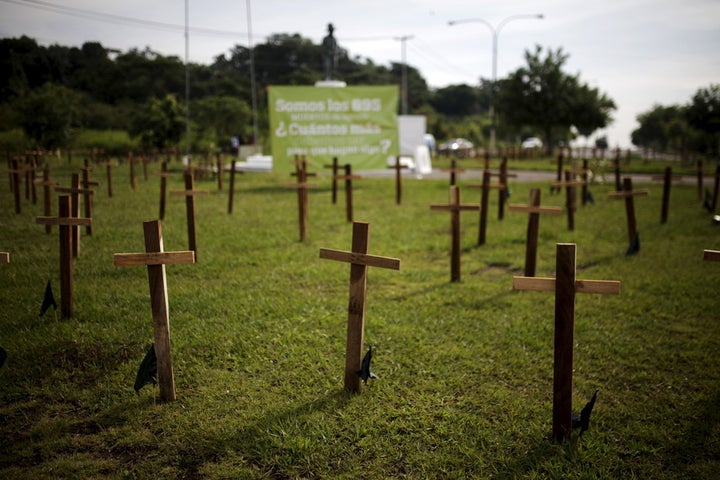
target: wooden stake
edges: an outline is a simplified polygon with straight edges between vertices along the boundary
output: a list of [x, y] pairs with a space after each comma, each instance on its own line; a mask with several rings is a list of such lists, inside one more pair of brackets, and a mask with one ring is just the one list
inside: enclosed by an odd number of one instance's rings
[[566, 187], [566, 204], [568, 219], [568, 230], [573, 231], [574, 229], [574, 214], [577, 208], [577, 195], [576, 186], [586, 184], [585, 180], [575, 180], [571, 171], [565, 171], [565, 181], [561, 182], [554, 182], [552, 186], [558, 189], [562, 187]]
[[333, 178], [340, 180], [345, 180], [345, 187], [346, 209], [346, 218], [348, 222], [353, 222], [353, 201], [352, 180], [361, 179], [361, 176], [352, 174], [352, 168], [351, 164], [344, 164], [344, 175], [338, 175]]
[[72, 197], [67, 195], [61, 195], [59, 198], [59, 212], [57, 217], [36, 217], [36, 223], [46, 225], [59, 225], [60, 274], [61, 280], [61, 312], [63, 317], [70, 319], [73, 315], [73, 239], [74, 237], [72, 227], [86, 226], [93, 221], [89, 218], [78, 218], [72, 215]]
[[490, 179], [493, 174], [486, 168], [483, 172], [483, 184], [472, 184], [468, 185], [468, 188], [477, 188], [481, 189], [480, 212], [478, 235], [478, 245], [484, 245], [486, 241], [486, 233], [489, 203], [489, 191], [492, 189], [504, 190], [506, 186], [503, 184], [490, 184]]
[[[44, 215], [48, 217], [52, 215], [52, 210], [51, 187], [57, 186], [58, 182], [51, 180], [49, 174], [49, 166], [46, 165], [43, 170], [43, 179], [33, 181], [38, 185], [43, 186], [43, 195]], [[49, 224], [45, 226], [47, 234], [51, 234], [52, 226]]]
[[669, 201], [671, 185], [672, 177], [672, 167], [667, 166], [664, 173], [663, 194], [661, 212], [661, 224], [666, 224], [669, 210]]
[[316, 186], [307, 182], [307, 164], [305, 158], [301, 159], [296, 159], [296, 171], [294, 175], [298, 181], [294, 184], [287, 184], [286, 188], [293, 188], [297, 190], [298, 200], [298, 213], [300, 237], [300, 241], [303, 242], [306, 240], [308, 213], [308, 202], [309, 204], [308, 188]]
[[458, 186], [451, 186], [449, 192], [449, 205], [431, 205], [430, 209], [434, 211], [449, 211], [451, 216], [451, 282], [461, 281], [461, 273], [460, 254], [461, 250], [460, 217], [460, 211], [465, 210], [480, 210], [480, 205], [462, 205], [460, 202], [460, 193]]
[[207, 195], [209, 191], [204, 191], [194, 190], [194, 182], [192, 170], [189, 169], [184, 172], [185, 190], [179, 191], [170, 191], [171, 195], [176, 195], [185, 196], [186, 200], [186, 213], [188, 232], [188, 238], [189, 250], [194, 251], [196, 260], [197, 262], [197, 235], [194, 197], [197, 195]]
[[[63, 187], [59, 186], [55, 188], [55, 192], [66, 193], [70, 193], [72, 200], [71, 204], [72, 206], [71, 216], [77, 218], [79, 217], [79, 195], [83, 193], [86, 203], [88, 196], [95, 192], [90, 189], [80, 188], [79, 174], [73, 173], [71, 178], [71, 187]], [[79, 226], [72, 226], [73, 241], [72, 246], [73, 255], [76, 259], [79, 255], [80, 245], [80, 235]]]
[[113, 194], [112, 179], [112, 167], [117, 165], [112, 161], [107, 161], [98, 164], [101, 166], [105, 166], [106, 168], [107, 187], [108, 197], [112, 198]]
[[228, 214], [232, 214], [234, 201], [235, 179], [235, 175], [236, 171], [235, 169], [236, 161], [232, 159], [229, 174], [230, 172], [229, 187], [228, 210]]
[[153, 323], [154, 339], [154, 345], [157, 358], [157, 371], [161, 399], [165, 401], [173, 401], [176, 397], [170, 345], [169, 313], [165, 264], [190, 264], [195, 263], [195, 251], [164, 252], [160, 220], [143, 223], [146, 253], [122, 253], [113, 255], [113, 263], [117, 266], [147, 265]]
[[331, 165], [325, 165], [324, 168], [332, 168], [332, 179], [331, 196], [331, 200], [332, 204], [337, 204], [337, 188], [338, 172], [339, 168], [338, 161], [337, 157], [334, 157]]
[[563, 209], [554, 207], [540, 207], [541, 199], [541, 193], [540, 189], [534, 188], [530, 190], [530, 201], [528, 205], [509, 205], [509, 210], [513, 211], [528, 212], [528, 218], [525, 263], [525, 269], [524, 273], [526, 277], [535, 277], [539, 228], [539, 218], [541, 213], [554, 214], [561, 214]]
[[396, 204], [399, 205], [401, 204], [402, 196], [402, 169], [409, 168], [405, 165], [401, 164], [400, 157], [401, 156], [397, 156], [396, 159], [395, 164], [392, 168], [395, 170], [396, 190]]
[[553, 415], [552, 436], [557, 441], [562, 441], [571, 436], [572, 426], [572, 400], [573, 338], [575, 311], [575, 293], [620, 294], [620, 281], [598, 281], [576, 280], [576, 244], [557, 244], [556, 271], [556, 278], [513, 277], [513, 290], [555, 291], [554, 373], [553, 378]]
[[367, 288], [367, 268], [371, 266], [399, 270], [401, 260], [393, 258], [368, 255], [370, 227], [368, 223], [360, 222], [353, 222], [352, 248], [350, 252], [320, 248], [320, 258], [351, 263], [346, 352], [345, 373], [344, 385], [347, 390], [354, 392], [360, 392], [360, 379], [356, 372], [360, 370], [363, 354], [364, 329]]
[[161, 164], [161, 170], [158, 176], [160, 176], [160, 188], [159, 211], [159, 219], [164, 220], [166, 209], [167, 183], [167, 179], [175, 175], [168, 172], [168, 162], [164, 160]]

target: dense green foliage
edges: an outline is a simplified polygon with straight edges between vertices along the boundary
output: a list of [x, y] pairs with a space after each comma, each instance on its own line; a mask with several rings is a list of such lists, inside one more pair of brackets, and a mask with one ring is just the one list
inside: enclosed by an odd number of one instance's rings
[[[237, 176], [234, 214], [227, 215], [228, 187], [219, 192], [211, 177], [196, 184], [211, 194], [197, 198], [198, 264], [167, 266], [172, 347], [178, 400], [167, 405], [157, 402], [157, 388], [145, 387], [137, 397], [132, 389], [136, 371], [152, 338], [146, 268], [112, 266], [113, 253], [144, 251], [141, 222], [158, 217], [159, 164], [150, 164], [150, 176], [131, 190], [126, 162], [114, 169], [114, 197], [106, 197], [103, 169], [95, 169], [94, 234], [82, 235], [80, 255], [75, 262], [75, 318], [62, 319], [52, 311], [37, 317], [46, 281], [50, 279], [59, 300], [58, 237], [33, 221], [43, 207], [27, 203], [16, 216], [7, 182], [0, 183], [0, 251], [10, 251], [11, 264], [0, 265], [0, 344], [10, 355], [0, 370], [0, 477], [18, 479], [93, 478], [248, 478], [539, 478], [607, 479], [612, 478], [711, 478], [720, 466], [720, 416], [718, 409], [720, 326], [717, 320], [718, 263], [701, 261], [702, 249], [718, 249], [717, 228], [701, 205], [692, 179], [673, 185], [669, 223], [659, 224], [661, 185], [649, 183], [650, 196], [635, 199], [643, 250], [626, 258], [625, 202], [608, 199], [609, 184], [592, 184], [596, 204], [579, 207], [575, 231], [567, 231], [565, 216], [542, 216], [537, 275], [554, 276], [555, 243], [578, 243], [578, 278], [621, 280], [621, 296], [580, 295], [576, 298], [574, 408], [577, 412], [595, 389], [600, 389], [589, 432], [561, 446], [550, 441], [553, 343], [553, 294], [511, 291], [511, 277], [522, 270], [527, 215], [507, 211], [501, 222], [491, 213], [487, 245], [476, 247], [477, 213], [462, 213], [462, 282], [449, 283], [449, 215], [427, 208], [447, 201], [447, 179], [405, 179], [402, 205], [394, 205], [394, 178], [367, 177], [354, 184], [355, 218], [371, 223], [370, 253], [401, 258], [401, 271], [370, 268], [365, 343], [375, 351], [373, 371], [380, 376], [355, 396], [342, 392], [349, 265], [318, 259], [319, 247], [349, 250], [351, 229], [342, 202], [331, 204], [328, 178], [315, 178], [319, 188], [310, 191], [309, 240], [298, 243], [297, 194], [283, 186], [290, 178], [270, 173]], [[186, 249], [185, 201], [170, 196], [163, 228], [166, 251]], [[548, 183], [512, 183], [512, 202], [524, 203], [530, 187], [542, 188], [544, 205], [564, 206], [564, 195], [548, 196]], [[77, 167], [49, 159], [53, 177], [65, 184]], [[465, 187], [478, 181], [468, 173], [459, 178], [465, 204], [476, 201], [478, 193]], [[168, 188], [183, 189], [178, 174]]]

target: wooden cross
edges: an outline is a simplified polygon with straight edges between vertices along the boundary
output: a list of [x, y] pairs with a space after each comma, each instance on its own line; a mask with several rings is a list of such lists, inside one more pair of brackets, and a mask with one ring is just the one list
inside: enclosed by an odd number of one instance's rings
[[720, 194], [720, 165], [717, 165], [714, 177], [714, 185], [711, 206], [711, 212], [715, 212], [717, 207], [718, 197]]
[[121, 253], [113, 255], [113, 263], [117, 266], [128, 266], [147, 265], [154, 333], [154, 344], [157, 360], [157, 369], [160, 397], [165, 401], [173, 401], [176, 397], [170, 347], [169, 314], [165, 265], [172, 264], [190, 264], [195, 263], [195, 252], [191, 251], [164, 252], [161, 225], [159, 220], [143, 222], [146, 253]]
[[431, 205], [430, 209], [436, 211], [449, 211], [451, 216], [451, 282], [460, 281], [461, 276], [460, 259], [461, 245], [460, 224], [460, 211], [467, 210], [479, 210], [481, 205], [462, 205], [460, 202], [460, 194], [458, 186], [451, 186], [449, 192], [449, 205]]
[[620, 281], [576, 280], [576, 244], [558, 243], [557, 247], [556, 266], [556, 278], [513, 277], [513, 290], [555, 291], [554, 371], [553, 376], [553, 412], [552, 435], [555, 440], [560, 441], [571, 436], [572, 426], [572, 384], [575, 307], [575, 293], [620, 294]]
[[478, 236], [478, 245], [484, 245], [486, 241], [486, 232], [489, 202], [489, 189], [498, 189], [502, 190], [505, 188], [505, 184], [491, 184], [490, 181], [492, 174], [487, 168], [483, 172], [483, 180], [482, 184], [472, 184], [468, 185], [468, 188], [481, 188], [480, 213]]
[[581, 185], [586, 185], [587, 181], [581, 180], [573, 179], [573, 173], [570, 171], [565, 171], [565, 181], [552, 183], [553, 188], [559, 189], [562, 187], [566, 187], [566, 204], [568, 219], [568, 230], [573, 231], [574, 229], [574, 214], [577, 208], [577, 195], [576, 186]]
[[540, 214], [552, 214], [557, 215], [562, 213], [562, 209], [555, 207], [541, 207], [541, 193], [540, 189], [534, 188], [530, 190], [530, 200], [528, 205], [519, 205], [509, 204], [509, 211], [517, 211], [529, 213], [528, 220], [526, 246], [525, 266], [524, 275], [527, 277], [535, 277], [536, 265]]
[[167, 179], [175, 175], [167, 171], [168, 166], [167, 161], [161, 162], [161, 171], [157, 174], [160, 178], [160, 188], [159, 211], [159, 219], [164, 221], [166, 207], [167, 185]]
[[361, 368], [363, 353], [364, 330], [367, 289], [367, 270], [369, 266], [400, 270], [400, 259], [369, 255], [369, 242], [370, 224], [363, 222], [353, 222], [352, 248], [350, 252], [320, 248], [320, 258], [351, 263], [346, 352], [345, 373], [344, 384], [346, 389], [352, 392], [360, 392], [360, 377], [356, 374]]
[[22, 214], [22, 200], [20, 188], [21, 183], [20, 178], [20, 174], [24, 172], [24, 169], [20, 167], [17, 160], [10, 160], [10, 168], [6, 171], [10, 176], [10, 183], [11, 189], [14, 193], [15, 209], [15, 214]]
[[611, 192], [607, 195], [612, 198], [624, 198], [625, 200], [626, 211], [628, 230], [628, 235], [629, 243], [632, 244], [637, 234], [637, 226], [634, 205], [634, 196], [644, 196], [649, 194], [648, 189], [633, 190], [632, 181], [630, 177], [623, 178], [623, 186], [621, 191]]
[[399, 205], [401, 204], [402, 194], [402, 169], [407, 169], [408, 167], [407, 165], [401, 164], [400, 160], [400, 156], [396, 157], [395, 165], [391, 167], [395, 170], [396, 188], [396, 204]]
[[710, 261], [720, 261], [720, 251], [714, 250], [710, 250], [706, 249], [703, 253], [703, 260]]
[[[55, 188], [55, 192], [70, 193], [72, 198], [71, 208], [72, 208], [71, 216], [76, 218], [79, 217], [79, 195], [83, 193], [86, 204], [88, 201], [89, 195], [93, 195], [94, 191], [90, 189], [80, 188], [79, 174], [73, 172], [70, 187], [63, 187], [59, 186]], [[72, 229], [73, 239], [72, 248], [74, 257], [77, 258], [79, 254], [80, 244], [80, 232], [78, 226], [73, 226]], [[89, 219], [93, 217], [85, 217]]]
[[135, 162], [134, 157], [132, 152], [128, 152], [128, 159], [130, 170], [130, 184], [132, 189], [135, 190], [136, 188], [137, 182], [135, 174]]
[[333, 161], [331, 165], [324, 165], [324, 168], [332, 168], [332, 179], [331, 196], [331, 200], [332, 204], [337, 204], [337, 181], [339, 166], [337, 157], [333, 157]]
[[107, 188], [108, 197], [113, 197], [112, 178], [112, 167], [117, 165], [114, 161], [105, 161], [98, 164], [106, 167], [106, 174], [108, 189]]
[[216, 166], [215, 166], [218, 189], [221, 192], [223, 188], [223, 174], [222, 159], [222, 155], [219, 151], [216, 154]]
[[36, 217], [36, 224], [53, 225], [59, 225], [59, 239], [61, 291], [61, 312], [63, 317], [71, 318], [73, 314], [73, 250], [74, 237], [72, 227], [85, 226], [93, 221], [89, 218], [79, 218], [73, 215], [71, 206], [72, 202], [72, 197], [67, 195], [61, 195], [59, 198], [59, 209], [57, 217], [52, 217], [46, 216]]
[[353, 222], [353, 212], [352, 189], [352, 180], [357, 179], [361, 179], [361, 176], [352, 174], [352, 168], [351, 164], [344, 164], [344, 175], [338, 175], [333, 178], [340, 180], [345, 180], [345, 187], [346, 209], [346, 218], [348, 222]]
[[499, 184], [504, 186], [498, 191], [498, 219], [501, 220], [504, 218], [504, 210], [506, 201], [508, 197], [508, 189], [507, 185], [509, 176], [507, 166], [507, 158], [503, 158], [500, 165], [499, 176]]
[[456, 174], [459, 173], [464, 173], [466, 169], [458, 168], [457, 167], [457, 163], [455, 159], [451, 159], [451, 167], [448, 169], [441, 169], [441, 171], [448, 172], [450, 173], [450, 186], [455, 186], [456, 184]]
[[177, 191], [170, 191], [171, 195], [181, 196], [185, 196], [186, 200], [186, 214], [188, 230], [188, 249], [195, 252], [195, 258], [197, 261], [197, 237], [195, 207], [194, 197], [197, 195], [207, 195], [209, 191], [194, 190], [194, 180], [192, 171], [189, 169], [184, 172], [185, 190]]
[[[44, 214], [46, 216], [51, 216], [52, 212], [52, 208], [51, 187], [57, 186], [58, 182], [50, 179], [49, 172], [49, 166], [46, 165], [43, 170], [43, 180], [37, 179], [33, 181], [37, 185], [43, 186]], [[51, 234], [52, 226], [48, 224], [46, 227], [46, 233]]]
[[664, 176], [653, 176], [652, 180], [663, 180], [663, 194], [661, 208], [661, 224], [666, 224], [669, 211], [669, 200], [670, 196], [671, 184], [673, 180], [680, 180], [683, 178], [681, 176], [677, 176], [673, 177], [672, 172], [672, 167], [669, 166], [665, 168]]
[[[232, 159], [229, 171], [230, 176], [229, 183], [229, 187], [228, 210], [228, 214], [232, 214], [234, 201], [235, 180], [236, 168], [235, 170], [236, 161]], [[240, 173], [244, 173], [241, 170]]]
[[[94, 190], [89, 189], [92, 186], [99, 186], [99, 182], [90, 180], [89, 174], [91, 170], [91, 167], [89, 167], [86, 158], [85, 163], [85, 168], [82, 169], [82, 173], [83, 177], [81, 183], [84, 190], [90, 193], [84, 193], [84, 215], [88, 218], [92, 218], [92, 211]], [[93, 232], [93, 227], [90, 225], [86, 227], [87, 235], [91, 236]]]

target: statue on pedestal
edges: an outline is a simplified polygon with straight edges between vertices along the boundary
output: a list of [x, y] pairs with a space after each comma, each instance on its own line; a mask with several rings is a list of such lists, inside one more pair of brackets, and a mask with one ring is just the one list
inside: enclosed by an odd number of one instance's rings
[[329, 23], [327, 27], [328, 33], [323, 39], [322, 43], [323, 55], [323, 62], [324, 80], [331, 80], [337, 63], [337, 43], [335, 37], [333, 36], [334, 28], [333, 24]]

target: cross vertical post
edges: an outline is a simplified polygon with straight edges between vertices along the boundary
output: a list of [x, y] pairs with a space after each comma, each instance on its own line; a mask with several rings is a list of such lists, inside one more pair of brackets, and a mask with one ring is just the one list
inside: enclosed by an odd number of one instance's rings
[[216, 170], [218, 190], [222, 192], [223, 186], [223, 175], [222, 160], [222, 156], [220, 152], [216, 152]]
[[663, 192], [661, 212], [661, 224], [666, 224], [669, 211], [669, 200], [671, 187], [672, 175], [672, 167], [668, 166], [664, 171], [663, 186]]
[[478, 236], [478, 245], [484, 245], [486, 241], [487, 219], [488, 215], [490, 182], [491, 172], [486, 168], [483, 172], [483, 176], [480, 207], [480, 212]]
[[164, 220], [166, 208], [167, 186], [167, 178], [172, 177], [174, 174], [168, 172], [168, 162], [164, 160], [161, 164], [161, 170], [159, 174], [160, 178], [160, 188], [159, 211], [159, 219]]
[[555, 310], [553, 384], [553, 411], [552, 436], [557, 441], [562, 441], [572, 435], [572, 384], [575, 302], [575, 293], [620, 294], [620, 282], [597, 280], [576, 280], [576, 245], [559, 243], [556, 247], [556, 278], [513, 277], [513, 290], [555, 291]]
[[156, 351], [158, 380], [161, 399], [165, 401], [173, 401], [176, 397], [173, 371], [172, 366], [170, 344], [169, 313], [165, 264], [188, 264], [195, 263], [195, 252], [191, 251], [171, 252], [164, 252], [161, 225], [159, 220], [143, 222], [145, 246], [146, 254], [123, 253], [114, 255], [113, 262], [115, 266], [147, 265], [154, 333], [154, 347]]
[[195, 258], [197, 261], [197, 232], [195, 218], [195, 205], [194, 196], [208, 194], [207, 191], [194, 190], [194, 179], [192, 169], [188, 168], [184, 174], [185, 190], [181, 191], [172, 191], [171, 194], [175, 195], [186, 196], [186, 213], [188, 232], [188, 249], [195, 252]]
[[235, 180], [235, 176], [236, 170], [235, 172], [236, 161], [232, 159], [229, 172], [230, 173], [229, 184], [228, 212], [228, 214], [232, 214], [234, 201]]
[[461, 272], [460, 255], [461, 249], [460, 220], [460, 210], [478, 210], [482, 207], [478, 205], [462, 205], [460, 202], [460, 196], [459, 187], [455, 186], [451, 186], [449, 192], [449, 205], [431, 205], [429, 209], [437, 211], [449, 211], [451, 216], [451, 282], [461, 281]]
[[[94, 185], [96, 186], [100, 184], [95, 181], [91, 181], [89, 175], [91, 169], [87, 164], [87, 159], [86, 161], [86, 166], [83, 170], [83, 181], [82, 179], [83, 194], [84, 214], [86, 218], [92, 218], [92, 208], [94, 191], [89, 188]], [[86, 235], [91, 236], [93, 232], [93, 225], [91, 224], [86, 227]]]
[[308, 174], [307, 169], [307, 163], [305, 159], [295, 159], [296, 171], [293, 175], [297, 178], [296, 184], [289, 184], [285, 186], [288, 188], [294, 188], [297, 190], [298, 200], [298, 213], [300, 237], [300, 241], [303, 242], [306, 240], [306, 236], [308, 216], [308, 205], [309, 203], [308, 188], [315, 185], [307, 184], [307, 178]]
[[112, 179], [112, 167], [114, 166], [114, 162], [110, 160], [98, 164], [106, 167], [107, 190], [108, 197], [112, 198], [113, 194]]
[[502, 220], [504, 217], [504, 213], [505, 205], [507, 197], [508, 190], [507, 183], [508, 178], [507, 163], [507, 158], [503, 157], [500, 165], [499, 178], [499, 184], [504, 186], [498, 190], [498, 220]]
[[[71, 216], [77, 218], [79, 217], [79, 194], [87, 195], [93, 193], [93, 190], [82, 188], [80, 188], [79, 174], [72, 173], [71, 187], [56, 187], [54, 191], [64, 193], [70, 193], [72, 201], [71, 204]], [[80, 232], [78, 226], [72, 226], [73, 240], [72, 248], [74, 257], [77, 258], [79, 254], [80, 240]]]
[[[49, 217], [52, 213], [52, 208], [51, 187], [59, 185], [58, 183], [50, 179], [49, 172], [49, 167], [47, 164], [43, 169], [43, 180], [35, 180], [36, 183], [43, 186], [43, 195], [44, 215]], [[49, 224], [45, 226], [46, 230], [46, 233], [50, 234], [52, 230], [52, 226]]]
[[402, 169], [408, 168], [406, 167], [408, 166], [401, 164], [400, 157], [401, 156], [397, 156], [394, 166], [392, 167], [395, 171], [396, 196], [396, 204], [399, 205], [401, 204], [402, 196]]
[[616, 192], [610, 192], [609, 195], [612, 198], [624, 198], [625, 200], [626, 211], [628, 231], [628, 238], [631, 245], [637, 234], [637, 225], [634, 206], [634, 196], [648, 195], [649, 191], [645, 189], [637, 190], [633, 190], [632, 181], [630, 177], [623, 178], [623, 186], [621, 190]]
[[698, 159], [697, 164], [697, 168], [696, 172], [697, 180], [697, 184], [698, 200], [702, 201], [703, 197], [703, 161]]
[[132, 190], [136, 189], [137, 182], [135, 172], [135, 160], [132, 152], [128, 152], [128, 159], [130, 170], [130, 183]]
[[333, 160], [331, 165], [326, 165], [323, 167], [332, 169], [332, 177], [331, 196], [331, 200], [332, 204], [337, 204], [337, 181], [339, 165], [338, 164], [338, 158], [333, 156]]
[[374, 266], [399, 270], [401, 260], [393, 258], [368, 255], [370, 224], [363, 222], [353, 222], [352, 251], [348, 252], [326, 249], [320, 249], [320, 258], [346, 262], [351, 264], [346, 353], [344, 384], [346, 389], [352, 392], [360, 392], [360, 377], [356, 374], [361, 368], [363, 353], [365, 313], [367, 290], [367, 272], [368, 266]]

